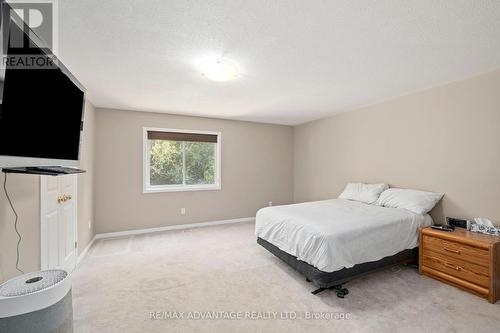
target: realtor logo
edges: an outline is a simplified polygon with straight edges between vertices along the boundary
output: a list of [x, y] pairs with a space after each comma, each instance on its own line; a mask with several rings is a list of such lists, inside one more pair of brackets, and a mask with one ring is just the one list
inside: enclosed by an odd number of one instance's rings
[[1, 47], [3, 59], [1, 67], [10, 66], [18, 66], [21, 68], [46, 68], [48, 64], [44, 64], [40, 56], [38, 60], [33, 54], [33, 49], [41, 49], [46, 55], [50, 56], [57, 54], [58, 44], [57, 17], [58, 19], [57, 0], [11, 0], [7, 2], [2, 1], [1, 16], [2, 22]]

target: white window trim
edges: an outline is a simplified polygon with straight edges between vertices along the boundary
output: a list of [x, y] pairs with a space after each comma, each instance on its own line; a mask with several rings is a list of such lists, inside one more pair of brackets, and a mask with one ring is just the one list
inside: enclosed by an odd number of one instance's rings
[[[196, 130], [174, 129], [148, 127], [143, 127], [143, 193], [179, 192], [190, 191], [217, 190], [221, 190], [221, 145], [222, 137], [221, 132], [204, 131]], [[216, 158], [215, 184], [201, 185], [150, 185], [150, 169], [149, 146], [149, 141], [147, 137], [148, 131], [173, 132], [180, 133], [217, 135]]]

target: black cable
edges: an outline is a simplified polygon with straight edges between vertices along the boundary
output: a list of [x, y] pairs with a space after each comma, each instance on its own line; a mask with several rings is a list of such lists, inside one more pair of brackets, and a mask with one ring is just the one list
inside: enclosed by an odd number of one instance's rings
[[15, 216], [14, 229], [18, 236], [18, 240], [16, 248], [16, 268], [20, 273], [24, 274], [24, 273], [19, 267], [19, 262], [20, 256], [19, 252], [20, 244], [22, 239], [21, 235], [18, 230], [17, 227], [19, 217], [14, 207], [10, 197], [8, 193], [6, 185], [7, 183], [7, 173], [5, 173], [4, 181], [3, 186], [6, 197]]

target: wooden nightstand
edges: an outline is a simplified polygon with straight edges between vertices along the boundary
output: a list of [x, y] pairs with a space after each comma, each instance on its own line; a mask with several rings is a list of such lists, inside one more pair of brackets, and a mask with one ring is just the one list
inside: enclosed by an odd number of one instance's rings
[[431, 277], [487, 299], [491, 303], [495, 303], [500, 297], [500, 237], [477, 233], [458, 228], [451, 232], [439, 231], [429, 228], [420, 228], [419, 267], [419, 273]]

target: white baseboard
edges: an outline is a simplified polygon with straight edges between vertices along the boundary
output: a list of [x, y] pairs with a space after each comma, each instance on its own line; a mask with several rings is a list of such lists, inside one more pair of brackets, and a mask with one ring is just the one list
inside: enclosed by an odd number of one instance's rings
[[197, 223], [178, 225], [174, 225], [162, 227], [142, 229], [122, 231], [118, 232], [113, 232], [96, 234], [95, 239], [100, 239], [120, 237], [158, 232], [196, 228], [203, 227], [218, 225], [238, 223], [249, 222], [256, 220], [254, 217], [247, 217], [245, 218], [231, 219], [227, 220], [213, 221]]
[[87, 254], [89, 250], [92, 246], [96, 240], [97, 238], [95, 235], [92, 239], [81, 253], [79, 253], [79, 254], [76, 261], [76, 266], [78, 266], [83, 259], [84, 259]]

